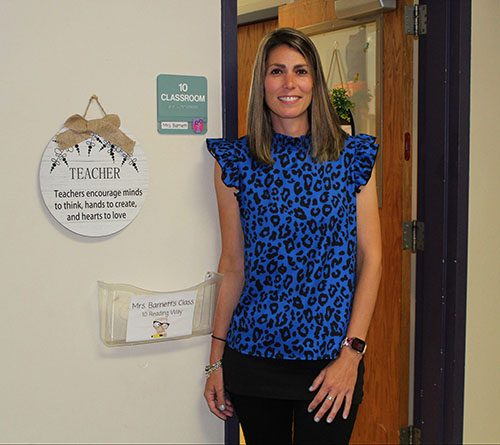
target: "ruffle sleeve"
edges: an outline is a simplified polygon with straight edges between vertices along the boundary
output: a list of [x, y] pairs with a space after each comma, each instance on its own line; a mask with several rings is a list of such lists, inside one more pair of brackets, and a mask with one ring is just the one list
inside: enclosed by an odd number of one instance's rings
[[241, 140], [232, 141], [222, 138], [220, 139], [207, 139], [207, 148], [210, 154], [214, 157], [221, 167], [222, 171], [222, 180], [226, 186], [240, 189], [240, 165], [245, 159], [241, 144]]
[[352, 170], [354, 183], [356, 192], [360, 192], [360, 187], [366, 185], [371, 175], [378, 151], [379, 146], [375, 142], [376, 138], [372, 136], [364, 134], [359, 134], [352, 138], [349, 144], [353, 152]]

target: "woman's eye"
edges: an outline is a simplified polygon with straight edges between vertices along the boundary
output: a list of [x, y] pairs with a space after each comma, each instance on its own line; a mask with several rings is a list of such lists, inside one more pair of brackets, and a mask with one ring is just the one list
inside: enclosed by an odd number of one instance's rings
[[305, 69], [299, 69], [295, 72], [300, 75], [304, 75], [308, 74], [308, 71]]
[[278, 68], [273, 68], [270, 72], [270, 74], [276, 75], [277, 74], [281, 74], [282, 70]]

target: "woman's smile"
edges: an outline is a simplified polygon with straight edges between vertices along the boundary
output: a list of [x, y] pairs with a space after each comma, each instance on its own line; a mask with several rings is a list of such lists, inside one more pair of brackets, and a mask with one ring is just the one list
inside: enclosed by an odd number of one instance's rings
[[289, 102], [289, 103], [298, 101], [300, 99], [299, 96], [279, 96], [278, 99], [285, 102]]

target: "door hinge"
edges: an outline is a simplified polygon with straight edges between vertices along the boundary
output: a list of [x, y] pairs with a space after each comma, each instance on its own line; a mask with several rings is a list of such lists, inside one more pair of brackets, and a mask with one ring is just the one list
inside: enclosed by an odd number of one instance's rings
[[424, 223], [414, 220], [409, 222], [403, 222], [403, 250], [409, 250], [413, 251], [420, 250], [424, 250]]
[[405, 34], [409, 35], [418, 36], [422, 35], [427, 33], [427, 5], [416, 5], [412, 6], [405, 6]]
[[421, 431], [419, 428], [412, 425], [400, 429], [400, 445], [420, 445]]

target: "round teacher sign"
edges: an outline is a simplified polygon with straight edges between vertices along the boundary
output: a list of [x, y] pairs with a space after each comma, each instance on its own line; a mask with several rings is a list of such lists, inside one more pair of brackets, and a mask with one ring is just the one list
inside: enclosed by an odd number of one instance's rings
[[73, 115], [66, 122], [63, 127], [49, 142], [44, 152], [40, 166], [40, 185], [42, 196], [49, 211], [56, 220], [69, 230], [80, 235], [95, 237], [113, 234], [127, 226], [136, 217], [144, 202], [148, 187], [148, 168], [145, 156], [141, 148], [130, 134], [120, 128], [119, 116], [108, 114], [101, 119], [87, 120], [79, 115]]

